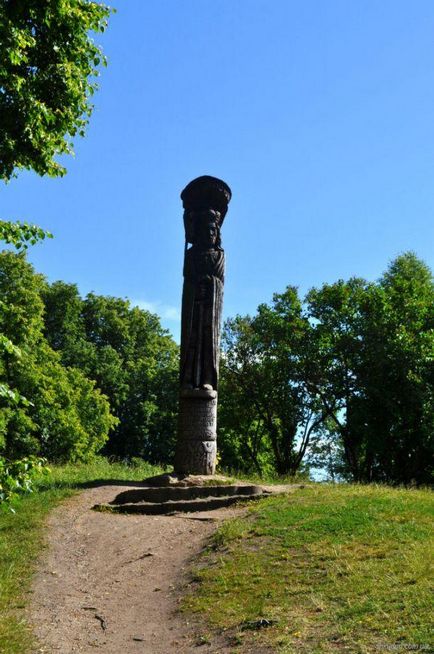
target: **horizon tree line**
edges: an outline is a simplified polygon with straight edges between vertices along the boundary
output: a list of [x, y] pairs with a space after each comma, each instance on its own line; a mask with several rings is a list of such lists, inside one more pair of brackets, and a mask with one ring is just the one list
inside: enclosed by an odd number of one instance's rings
[[[303, 300], [292, 285], [274, 295], [271, 304], [261, 304], [253, 316], [237, 316], [227, 321], [223, 329], [218, 446], [222, 468], [262, 475], [294, 475], [316, 466], [324, 469], [330, 479], [424, 485], [431, 482], [434, 422], [433, 384], [434, 324], [434, 286], [431, 270], [412, 252], [397, 256], [377, 283], [355, 278], [311, 289]], [[26, 260], [23, 253], [0, 252], [0, 336], [0, 387], [9, 390], [0, 396], [0, 455], [12, 459], [33, 454], [60, 461], [88, 460], [98, 452], [121, 459], [141, 457], [153, 463], [172, 464], [176, 436], [179, 348], [154, 314], [131, 306], [127, 300], [90, 293], [82, 299], [76, 285], [59, 281], [49, 284]]]

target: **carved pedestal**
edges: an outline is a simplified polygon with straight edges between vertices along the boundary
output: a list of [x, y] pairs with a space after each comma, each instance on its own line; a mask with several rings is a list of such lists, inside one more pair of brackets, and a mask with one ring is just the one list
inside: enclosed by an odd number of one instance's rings
[[180, 391], [179, 405], [178, 440], [174, 468], [177, 473], [188, 474], [212, 475], [215, 473], [216, 457], [217, 392], [213, 390], [193, 389]]

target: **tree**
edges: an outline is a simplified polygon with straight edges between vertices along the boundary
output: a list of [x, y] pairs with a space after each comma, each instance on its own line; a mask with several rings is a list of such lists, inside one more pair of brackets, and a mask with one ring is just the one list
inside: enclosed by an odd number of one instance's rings
[[95, 380], [96, 384], [109, 399], [112, 410], [119, 420], [105, 448], [107, 454], [119, 456], [142, 456], [152, 462], [168, 463], [173, 456], [175, 441], [175, 425], [177, 400], [178, 348], [166, 331], [161, 327], [158, 317], [137, 307], [131, 307], [129, 301], [118, 298], [100, 296], [90, 293], [85, 299], [81, 298], [75, 285], [57, 282], [45, 288], [43, 295], [46, 309], [45, 318], [45, 333], [52, 347], [59, 352], [65, 366], [73, 366], [82, 370], [86, 377]]
[[97, 87], [98, 66], [106, 63], [100, 49], [93, 41], [89, 33], [93, 31], [104, 32], [110, 10], [107, 6], [88, 0], [0, 0], [0, 123], [2, 127], [0, 134], [0, 179], [7, 180], [14, 176], [17, 169], [31, 169], [41, 175], [59, 176], [65, 174], [65, 168], [53, 159], [56, 155], [73, 153], [72, 139], [77, 135], [83, 136], [93, 108], [90, 99]]
[[89, 379], [79, 370], [61, 365], [59, 355], [50, 347], [43, 334], [43, 304], [40, 293], [45, 283], [43, 277], [34, 273], [33, 268], [25, 260], [23, 255], [4, 251], [0, 255], [0, 333], [14, 346], [0, 349], [0, 383], [13, 393], [0, 397], [0, 452], [9, 458], [14, 459], [33, 454], [61, 460], [85, 460], [101, 448], [116, 420], [111, 414], [107, 400]]
[[[247, 473], [254, 472], [261, 475], [274, 472], [274, 462], [264, 422], [259, 416], [255, 403], [248, 399], [246, 390], [243, 386], [243, 374], [240, 370], [240, 377], [236, 374], [223, 356], [220, 363], [220, 371], [219, 392], [220, 402], [218, 416], [218, 455], [219, 465], [227, 470], [240, 471]], [[233, 330], [235, 319], [239, 325], [240, 318], [236, 318], [225, 325], [226, 338], [228, 329]]]
[[361, 434], [350, 428], [351, 421], [354, 417], [361, 400], [360, 377], [363, 366], [364, 331], [368, 309], [368, 296], [376, 296], [376, 287], [361, 279], [354, 278], [346, 282], [340, 280], [333, 284], [325, 284], [319, 289], [312, 289], [307, 296], [307, 312], [313, 328], [307, 353], [306, 382], [311, 392], [322, 405], [330, 419], [328, 426], [328, 431], [337, 435], [342, 444], [348, 471], [354, 479], [360, 480], [361, 442]]
[[[90, 37], [89, 30], [104, 31], [109, 10], [106, 6], [87, 0], [0, 0], [0, 179], [7, 181], [20, 169], [32, 169], [41, 175], [64, 175], [65, 168], [54, 160], [54, 156], [72, 152], [72, 139], [76, 134], [83, 135], [92, 110], [90, 99], [97, 87], [95, 80], [98, 65], [106, 61]], [[15, 334], [8, 334], [9, 323], [3, 319], [14, 308], [21, 316], [25, 315], [25, 304], [10, 305], [6, 292], [0, 303], [0, 449], [15, 457], [19, 449], [20, 433], [27, 441], [26, 446], [49, 450], [52, 456], [84, 458], [101, 446], [115, 420], [110, 414], [107, 401], [78, 370], [65, 369], [60, 365], [59, 358], [43, 338], [36, 320], [34, 349], [28, 348], [25, 340], [18, 347]], [[0, 240], [22, 250], [51, 234], [34, 225], [0, 220]], [[0, 284], [8, 287], [9, 277], [3, 272]], [[22, 387], [26, 387], [32, 399], [22, 394]], [[3, 258], [1, 264], [9, 264], [12, 260]], [[28, 289], [22, 289], [24, 301]]]
[[271, 305], [260, 305], [255, 316], [237, 317], [227, 323], [224, 334], [224, 353], [222, 369], [220, 428], [223, 462], [227, 465], [235, 458], [236, 467], [262, 470], [271, 464], [279, 474], [296, 472], [304, 458], [309, 466], [324, 466], [332, 478], [341, 477], [360, 482], [427, 483], [431, 481], [434, 444], [434, 285], [430, 269], [411, 252], [396, 258], [377, 284], [357, 278], [325, 285], [309, 292], [302, 305], [295, 290], [290, 287], [281, 295], [276, 294]]
[[[14, 223], [0, 220], [0, 241], [13, 246], [18, 250], [26, 250], [29, 245], [33, 245], [47, 237], [52, 238], [51, 233], [43, 230], [38, 226], [18, 222]], [[0, 356], [12, 356], [18, 359], [21, 357], [21, 351], [4, 333], [0, 332]], [[0, 397], [5, 403], [9, 403], [15, 404], [19, 402], [26, 402], [25, 398], [3, 381], [0, 384]], [[0, 310], [5, 306], [3, 300], [0, 300]]]
[[377, 285], [357, 278], [314, 289], [308, 294], [308, 312], [314, 324], [307, 383], [330, 416], [329, 431], [343, 448], [345, 466], [343, 473], [358, 481], [381, 481], [391, 483], [429, 483], [432, 467], [434, 414], [433, 405], [433, 326], [434, 288], [431, 272], [414, 254], [408, 253], [396, 258]]
[[305, 350], [311, 327], [303, 312], [302, 306], [295, 288], [289, 286], [283, 294], [275, 294], [271, 305], [262, 304], [254, 317], [238, 317], [226, 323], [223, 340], [224, 346], [222, 409], [220, 415], [220, 431], [224, 433], [223, 442], [226, 449], [237, 439], [240, 455], [244, 451], [257, 471], [271, 458], [274, 470], [280, 475], [294, 474], [299, 470], [311, 436], [325, 418], [325, 412], [318, 409], [305, 384], [303, 371]]
[[380, 413], [388, 427], [383, 440], [384, 445], [380, 465], [381, 474], [388, 480], [403, 483], [432, 483], [434, 443], [434, 282], [432, 274], [427, 265], [410, 251], [396, 258], [378, 283], [385, 297], [385, 313], [384, 324], [388, 333], [381, 339], [385, 362], [380, 374], [378, 387], [382, 391], [377, 393], [376, 398]]

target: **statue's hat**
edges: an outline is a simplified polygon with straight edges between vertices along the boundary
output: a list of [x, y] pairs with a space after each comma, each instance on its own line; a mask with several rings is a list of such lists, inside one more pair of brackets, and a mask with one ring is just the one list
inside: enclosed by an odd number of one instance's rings
[[196, 210], [214, 209], [220, 213], [222, 222], [227, 210], [232, 194], [228, 185], [220, 179], [211, 176], [205, 175], [195, 179], [189, 183], [181, 193], [181, 197], [184, 209], [191, 210]]

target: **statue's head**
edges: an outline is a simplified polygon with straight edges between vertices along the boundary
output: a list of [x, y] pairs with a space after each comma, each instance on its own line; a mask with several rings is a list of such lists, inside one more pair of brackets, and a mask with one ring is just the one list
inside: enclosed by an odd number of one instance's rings
[[213, 209], [205, 209], [196, 211], [192, 210], [186, 210], [184, 214], [184, 220], [186, 231], [186, 240], [194, 245], [204, 248], [220, 247], [220, 236], [221, 214]]
[[210, 248], [220, 246], [220, 213], [213, 210], [207, 210], [200, 213], [197, 217], [197, 241], [200, 246]]
[[220, 247], [220, 230], [227, 211], [227, 207], [231, 197], [231, 192], [228, 186], [221, 180], [208, 176], [203, 176], [190, 182], [181, 194], [184, 208], [184, 224], [187, 243], [206, 245], [210, 247]]

